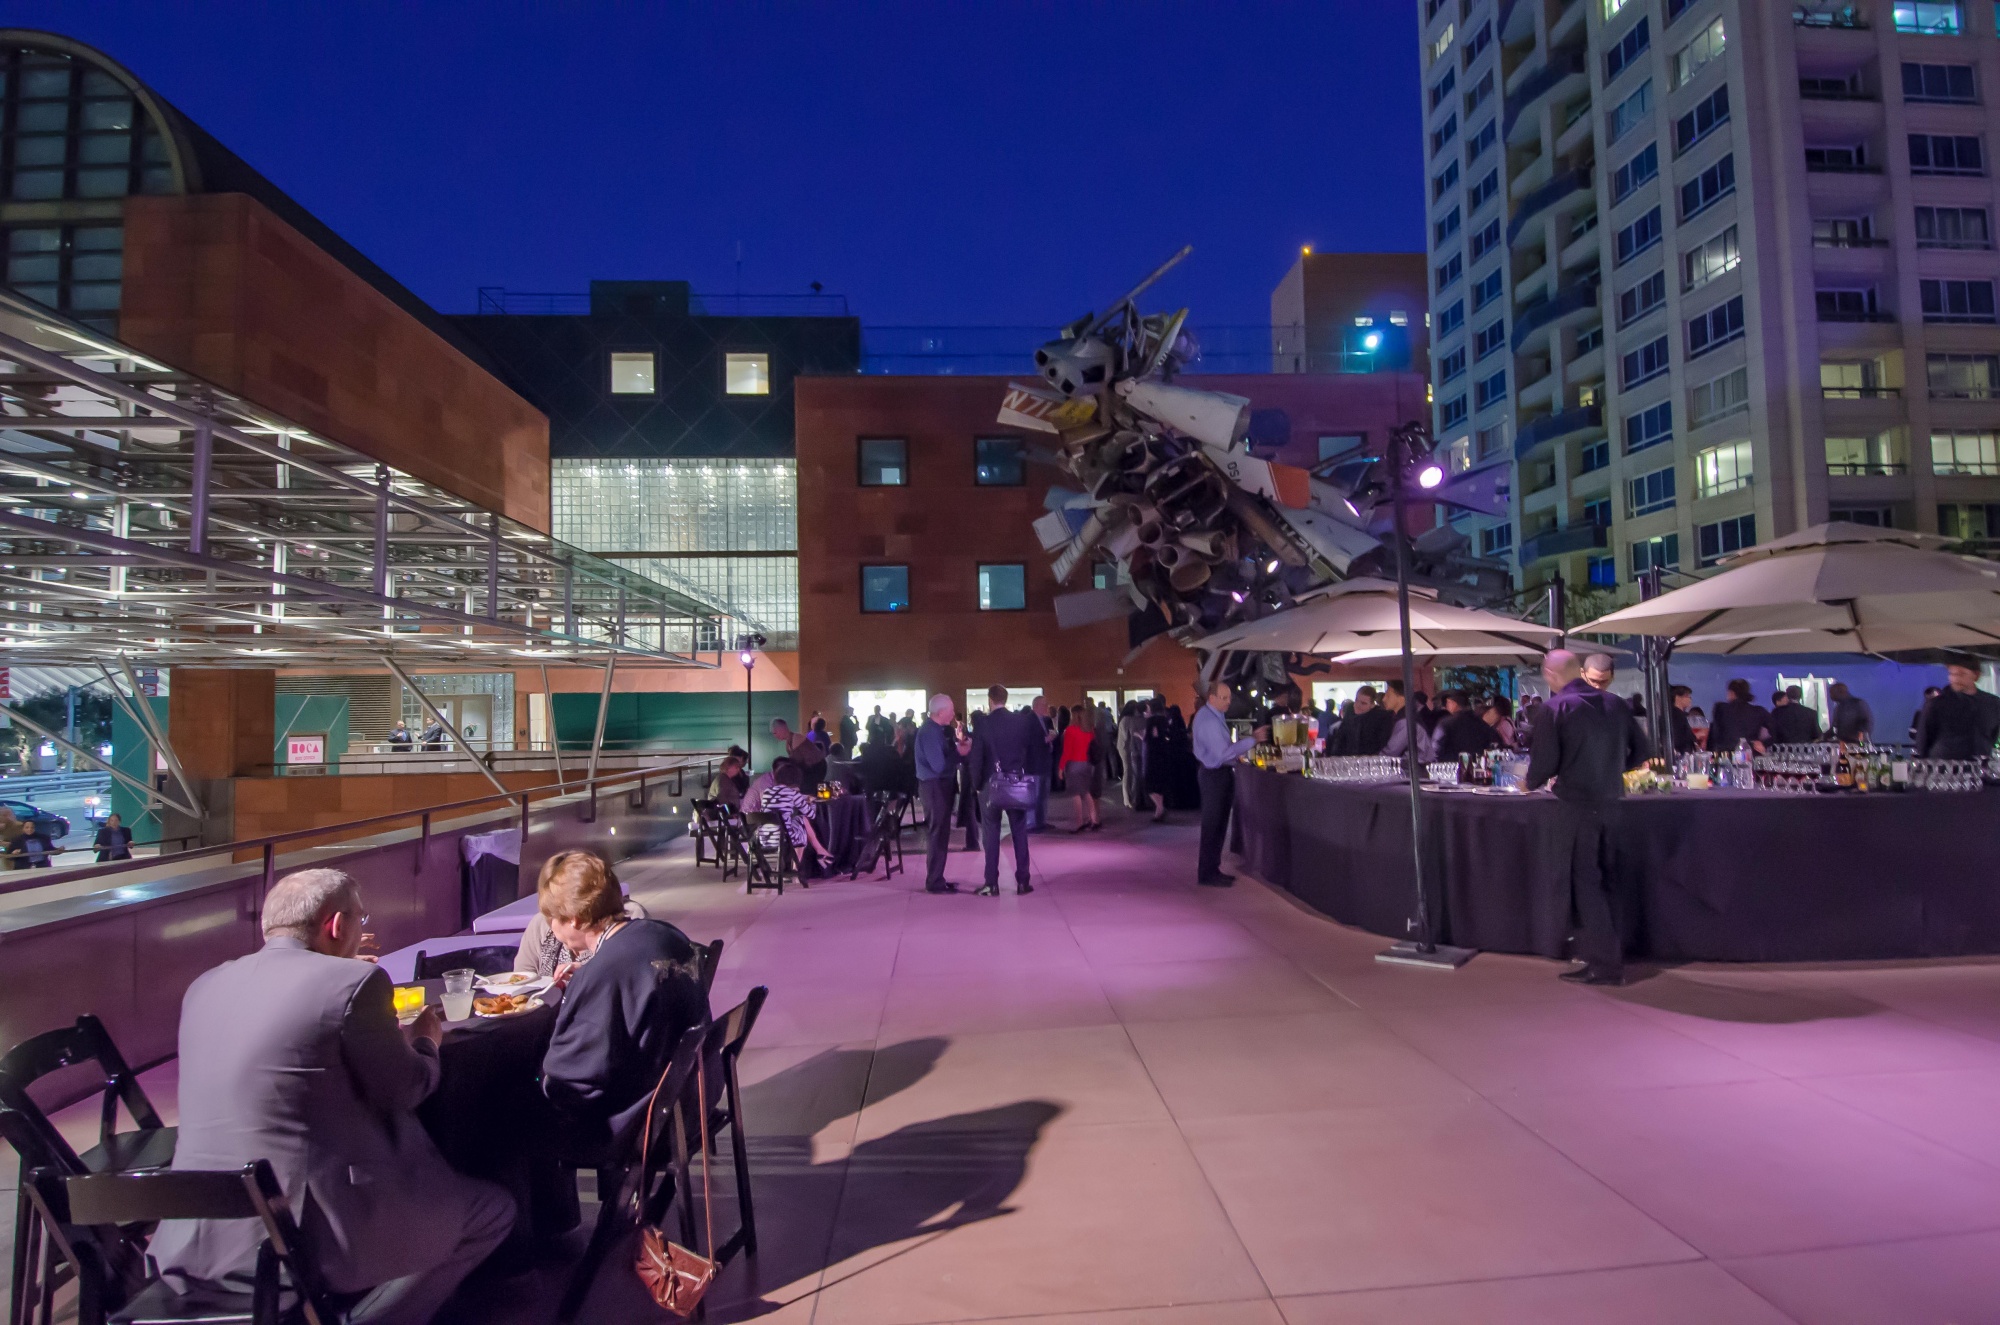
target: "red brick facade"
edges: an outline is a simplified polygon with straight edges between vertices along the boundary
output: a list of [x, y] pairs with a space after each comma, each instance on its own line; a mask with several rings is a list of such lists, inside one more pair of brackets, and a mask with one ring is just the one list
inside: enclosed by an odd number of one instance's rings
[[[994, 422], [1006, 377], [858, 377], [799, 378], [797, 386], [800, 582], [799, 684], [801, 712], [839, 714], [849, 690], [916, 689], [955, 697], [994, 684], [1041, 687], [1054, 703], [1080, 703], [1086, 690], [1156, 689], [1185, 708], [1190, 705], [1197, 655], [1169, 639], [1157, 638], [1128, 661], [1128, 628], [1123, 620], [1064, 631], [1057, 626], [1052, 600], [1062, 591], [1089, 587], [1087, 568], [1080, 568], [1068, 586], [1058, 586], [1031, 526], [1060, 471], [1030, 462], [1024, 487], [994, 487], [975, 484], [975, 439], [1013, 434]], [[1319, 437], [1364, 433], [1372, 440], [1426, 410], [1423, 379], [1411, 374], [1211, 376], [1186, 379], [1188, 384], [1248, 396], [1258, 410], [1283, 410], [1292, 440], [1273, 457], [1308, 465], [1317, 461]], [[862, 438], [903, 438], [908, 444], [909, 480], [906, 486], [864, 487], [859, 484], [858, 442]], [[908, 566], [911, 608], [905, 613], [862, 612], [860, 568], [873, 563]], [[983, 563], [1021, 563], [1027, 567], [1025, 611], [980, 611], [977, 568]]]

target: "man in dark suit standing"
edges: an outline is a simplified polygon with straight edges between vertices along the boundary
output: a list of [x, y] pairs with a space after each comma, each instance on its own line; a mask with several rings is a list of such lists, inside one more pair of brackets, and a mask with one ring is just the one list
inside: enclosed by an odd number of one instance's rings
[[1623, 774], [1644, 764], [1651, 753], [1627, 703], [1620, 697], [1586, 682], [1579, 658], [1567, 650], [1553, 650], [1545, 657], [1542, 672], [1552, 694], [1534, 728], [1528, 782], [1530, 790], [1549, 784], [1559, 804], [1570, 852], [1568, 868], [1572, 905], [1579, 922], [1578, 952], [1585, 966], [1562, 974], [1564, 980], [1595, 985], [1623, 984], [1624, 936], [1620, 904], [1607, 870], [1607, 812], [1624, 794]]
[[1753, 749], [1761, 752], [1763, 741], [1769, 737], [1771, 715], [1766, 709], [1753, 703], [1749, 681], [1739, 678], [1727, 682], [1728, 700], [1718, 703], [1710, 719], [1709, 752], [1725, 758], [1733, 754], [1744, 741], [1750, 742]]
[[985, 880], [976, 895], [996, 896], [998, 891], [1001, 816], [1004, 812], [1012, 840], [1017, 894], [1030, 894], [1030, 848], [1026, 807], [1008, 806], [1003, 810], [987, 792], [996, 772], [1011, 777], [1035, 776], [1046, 755], [1047, 745], [1041, 720], [1030, 709], [1007, 710], [1007, 689], [997, 685], [989, 688], [989, 710], [976, 730], [969, 771], [979, 794], [985, 854]]
[[2000, 737], [2000, 698], [1979, 689], [1980, 665], [1976, 656], [1955, 660], [1947, 666], [1948, 686], [1928, 700], [1918, 716], [1916, 744], [1919, 757], [1961, 760], [1984, 760], [1993, 752], [1996, 737]]
[[1769, 729], [1774, 741], [1783, 744], [1803, 744], [1816, 742], [1821, 734], [1817, 711], [1801, 702], [1787, 690], [1773, 692], [1769, 723]]
[[956, 885], [945, 879], [952, 814], [956, 798], [956, 780], [960, 764], [972, 751], [971, 740], [956, 727], [954, 706], [949, 696], [938, 693], [929, 702], [927, 719], [915, 734], [915, 769], [926, 820], [926, 891], [931, 893], [956, 892]]

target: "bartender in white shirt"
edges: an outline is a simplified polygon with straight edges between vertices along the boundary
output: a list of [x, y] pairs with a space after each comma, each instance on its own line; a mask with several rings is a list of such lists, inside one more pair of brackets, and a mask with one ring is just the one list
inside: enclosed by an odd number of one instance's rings
[[1206, 886], [1225, 887], [1233, 885], [1233, 878], [1219, 868], [1234, 794], [1234, 777], [1231, 766], [1258, 743], [1269, 738], [1269, 725], [1257, 727], [1250, 738], [1232, 741], [1226, 715], [1233, 694], [1229, 684], [1212, 680], [1199, 687], [1202, 701], [1191, 723], [1192, 748], [1198, 763], [1201, 806], [1201, 827], [1197, 883]]

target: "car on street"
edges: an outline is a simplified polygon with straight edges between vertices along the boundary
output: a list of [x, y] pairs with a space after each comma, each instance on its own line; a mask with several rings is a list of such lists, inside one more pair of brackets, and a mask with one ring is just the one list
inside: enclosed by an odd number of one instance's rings
[[39, 825], [44, 835], [52, 844], [67, 836], [71, 830], [71, 821], [65, 816], [44, 810], [29, 801], [0, 797], [0, 806], [12, 811], [17, 819], [26, 824]]

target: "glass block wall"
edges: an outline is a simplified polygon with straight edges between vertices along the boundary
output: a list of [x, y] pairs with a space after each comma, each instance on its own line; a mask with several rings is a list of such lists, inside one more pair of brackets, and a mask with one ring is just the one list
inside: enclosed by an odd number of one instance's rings
[[552, 460], [552, 504], [555, 536], [591, 551], [618, 554], [627, 567], [710, 603], [746, 627], [767, 635], [773, 648], [795, 647], [798, 624], [798, 569], [796, 553], [796, 463], [793, 459], [639, 458], [612, 460], [558, 457]]

